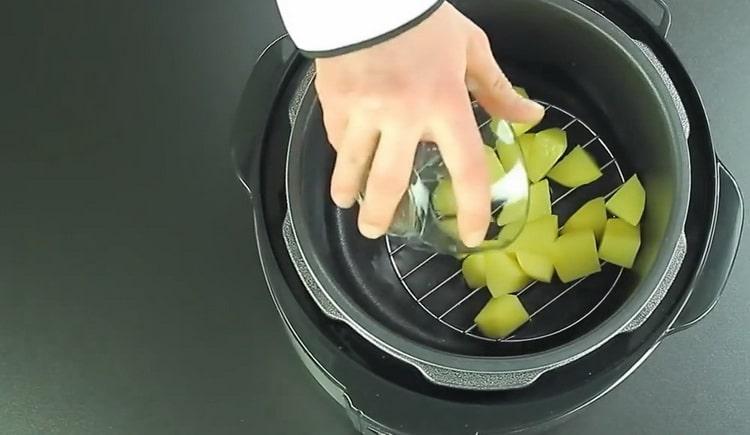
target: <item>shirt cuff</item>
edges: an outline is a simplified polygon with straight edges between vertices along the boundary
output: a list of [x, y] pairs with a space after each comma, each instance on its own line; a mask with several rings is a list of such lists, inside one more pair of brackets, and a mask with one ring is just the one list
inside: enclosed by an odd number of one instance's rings
[[329, 57], [343, 54], [371, 46], [392, 38], [419, 24], [434, 13], [445, 2], [443, 0], [277, 0], [283, 21], [291, 38], [300, 50], [309, 57]]

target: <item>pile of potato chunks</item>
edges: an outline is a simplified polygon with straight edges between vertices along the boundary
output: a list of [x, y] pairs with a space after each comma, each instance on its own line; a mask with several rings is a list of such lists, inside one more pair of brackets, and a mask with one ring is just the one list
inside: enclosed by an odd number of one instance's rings
[[[566, 154], [568, 147], [566, 132], [556, 127], [530, 134], [533, 124], [511, 124], [516, 137], [515, 141], [499, 140], [495, 147], [486, 147], [485, 153], [492, 180], [496, 181], [515, 165], [522, 154], [530, 184], [528, 202], [507, 205], [493, 218], [502, 229], [496, 238], [515, 236], [510, 244], [500, 249], [489, 249], [464, 257], [462, 265], [463, 276], [470, 289], [487, 287], [492, 297], [475, 318], [476, 325], [483, 335], [492, 338], [506, 338], [530, 319], [529, 315], [515, 294], [535, 281], [551, 283], [555, 274], [562, 283], [569, 283], [601, 271], [601, 261], [631, 269], [641, 245], [639, 224], [645, 208], [645, 191], [637, 175], [633, 175], [607, 200], [603, 197], [593, 198], [581, 206], [561, 227], [557, 216], [552, 213], [549, 179], [568, 188], [574, 188], [593, 182], [602, 176], [598, 163], [583, 147], [576, 146]], [[443, 217], [449, 232], [456, 237], [455, 225], [456, 203], [449, 180], [443, 180], [433, 194], [433, 207]], [[518, 92], [525, 96], [525, 90], [517, 88]], [[492, 121], [493, 130], [499, 123]]]

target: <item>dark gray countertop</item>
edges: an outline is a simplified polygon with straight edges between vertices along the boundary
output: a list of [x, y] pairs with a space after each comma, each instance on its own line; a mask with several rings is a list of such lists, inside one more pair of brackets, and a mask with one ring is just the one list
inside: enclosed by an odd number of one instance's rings
[[[233, 114], [253, 61], [265, 44], [282, 31], [272, 0], [229, 0], [218, 2], [137, 0], [130, 2], [73, 1], [69, 2], [17, 1], [0, 5], [0, 44], [4, 58], [0, 80], [0, 433], [127, 434], [351, 434], [347, 420], [315, 385], [289, 346], [262, 280], [251, 236], [250, 206], [234, 176], [226, 144]], [[717, 309], [696, 327], [668, 339], [630, 379], [554, 433], [672, 434], [749, 433], [750, 349], [750, 299], [744, 291], [750, 275], [746, 237], [735, 272]], [[745, 113], [750, 110], [750, 57], [746, 48], [750, 3], [744, 0], [672, 0], [675, 18], [670, 39], [700, 88], [711, 118], [717, 148], [747, 194], [750, 190], [750, 175], [741, 161], [748, 159]]]

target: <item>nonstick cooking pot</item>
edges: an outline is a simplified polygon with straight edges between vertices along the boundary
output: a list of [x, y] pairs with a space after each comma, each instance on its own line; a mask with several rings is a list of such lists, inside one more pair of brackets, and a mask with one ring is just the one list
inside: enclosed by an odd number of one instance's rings
[[[312, 248], [299, 245], [297, 252], [289, 252], [280, 234], [294, 230], [288, 212], [291, 204], [287, 155], [298, 129], [314, 128], [299, 119], [318, 116], [314, 103], [305, 104], [311, 72], [308, 61], [300, 57], [285, 37], [270, 46], [255, 67], [241, 102], [233, 143], [240, 178], [251, 193], [258, 246], [271, 293], [298, 352], [321, 384], [348, 409], [358, 428], [376, 427], [375, 433], [496, 433], [536, 426], [569, 414], [598, 398], [631, 373], [665, 336], [695, 323], [714, 306], [722, 290], [736, 254], [742, 223], [742, 202], [736, 183], [716, 160], [703, 107], [693, 84], [663, 38], [670, 20], [666, 8], [657, 33], [628, 5], [620, 1], [594, 0], [585, 2], [524, 2], [558, 10], [584, 12], [609, 23], [608, 31], [626, 33], [645, 54], [661, 81], [648, 82], [650, 91], [667, 88], [669, 98], [657, 97], [663, 114], [672, 112], [670, 128], [688, 136], [686, 147], [690, 161], [682, 169], [690, 181], [689, 211], [684, 229], [686, 244], [683, 266], [676, 271], [671, 287], [662, 284], [659, 292], [649, 292], [650, 307], [638, 319], [639, 327], [606, 340], [599, 350], [587, 349], [585, 354], [541, 375], [524, 388], [506, 392], [474, 391], [437, 385], [434, 378], [416, 376], [418, 364], [393, 357], [393, 350], [378, 346], [347, 323], [329, 320], [330, 307], [313, 292], [319, 276], [295, 271], [302, 268], [299, 253]], [[568, 82], [554, 82], [564, 76], [542, 64], [525, 67], [521, 60], [510, 59], [511, 79], [529, 88], [531, 94], [578, 119], [578, 123], [602, 138], [601, 146], [614, 153], [618, 177], [635, 170], [641, 173], [657, 158], [673, 157], [679, 153], [632, 142], [635, 134], [649, 124], [619, 124], [611, 117], [618, 100], [597, 107], [595, 97], [579, 91], [591, 87], [569, 76]], [[585, 317], [566, 330], [548, 337], [547, 346], [563, 346], [608, 322], [626, 306], [645, 276], [640, 273], [621, 277]], [[347, 214], [326, 206], [316, 209], [337, 224], [322, 230], [333, 241], [317, 254], [340, 257], [357, 233], [345, 234]], [[508, 358], [504, 352], [520, 359], [527, 353], [545, 352], [537, 339], [494, 343], [467, 334], [467, 339], [506, 350], [488, 352], [486, 358], [501, 366]], [[420, 331], [425, 336], [444, 334], [450, 326], [428, 314], [426, 304], [419, 305], [399, 279], [399, 287], [384, 290], [383, 301], [372, 294], [373, 304], [386, 303], [400, 288], [407, 296], [398, 300], [420, 308], [406, 312], [414, 317], [422, 314], [431, 319]], [[545, 310], [551, 323], [591, 301], [574, 288]], [[481, 2], [456, 4], [486, 29], [494, 27], [472, 14], [485, 9]], [[410, 323], [394, 310], [394, 323], [384, 326], [415, 341], [398, 325]], [[380, 273], [398, 275], [397, 264], [389, 254]], [[652, 273], [660, 254], [656, 253], [649, 267], [640, 266], [645, 273]], [[359, 268], [362, 264], [341, 262], [333, 268]], [[325, 155], [323, 139], [308, 136]], [[319, 190], [327, 191], [326, 177], [312, 182], [325, 185]], [[678, 171], [672, 171], [665, 180], [679, 179]], [[421, 412], [403, 412], [405, 406], [417, 407]], [[570, 69], [583, 59], [569, 59]], [[668, 227], [663, 232], [682, 233], [679, 229]], [[673, 95], [686, 103], [682, 110]], [[598, 62], [588, 62], [587, 67], [596, 69]], [[674, 115], [679, 118], [679, 128], [675, 128]], [[566, 302], [562, 308], [554, 308], [557, 302]], [[329, 202], [325, 194], [316, 200]], [[653, 244], [664, 246], [666, 238]], [[655, 192], [648, 192], [653, 204]]]
[[[573, 192], [556, 189], [557, 212], [563, 219], [586, 198], [614, 186], [635, 171], [643, 180], [649, 200], [643, 225], [643, 248], [633, 272], [612, 268], [571, 288], [530, 287], [520, 298], [536, 308], [532, 321], [510, 340], [492, 341], [475, 334], [469, 321], [488, 296], [479, 291], [469, 294], [462, 286], [454, 259], [429, 256], [422, 258], [391, 241], [368, 241], [357, 235], [354, 212], [335, 209], [327, 195], [333, 155], [325, 140], [318, 103], [310, 82], [314, 73], [297, 58], [295, 71], [284, 84], [292, 99], [287, 112], [291, 126], [284, 169], [274, 175], [286, 178], [285, 200], [287, 207], [283, 233], [293, 264], [313, 299], [328, 316], [341, 321], [386, 353], [415, 367], [433, 383], [458, 388], [491, 390], [526, 387], [546, 372], [586, 356], [617, 335], [634, 331], [650, 317], [670, 288], [688, 249], [685, 224], [690, 202], [690, 185], [704, 180], [691, 180], [689, 140], [690, 122], [677, 89], [655, 52], [586, 4], [574, 0], [503, 1], [501, 14], [488, 2], [468, 1], [456, 5], [487, 31], [495, 51], [512, 80], [548, 106], [547, 122], [556, 125], [564, 121], [570, 137], [589, 147], [605, 169], [613, 168], [600, 184]], [[257, 162], [247, 163], [248, 152], [238, 153], [244, 180], [255, 191]]]

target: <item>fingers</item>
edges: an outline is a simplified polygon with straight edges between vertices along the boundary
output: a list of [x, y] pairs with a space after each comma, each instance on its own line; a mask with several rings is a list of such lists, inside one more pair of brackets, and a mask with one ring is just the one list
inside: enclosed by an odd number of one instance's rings
[[386, 233], [392, 221], [395, 212], [404, 194], [409, 186], [416, 148], [422, 132], [412, 127], [393, 127], [383, 130], [380, 136], [380, 140], [372, 162], [367, 182], [364, 202], [360, 208], [358, 224], [360, 231], [366, 238], [377, 238]]
[[368, 171], [372, 157], [378, 141], [379, 131], [373, 124], [359, 117], [353, 117], [349, 122], [342, 137], [340, 146], [337, 153], [336, 161], [331, 181], [331, 196], [336, 205], [342, 208], [348, 208], [353, 205], [363, 185], [364, 178]]
[[[346, 130], [348, 118], [349, 108], [345, 97], [335, 86], [331, 84], [331, 80], [323, 80], [324, 74], [318, 74], [315, 79], [314, 84], [323, 114], [323, 122], [326, 130], [328, 141], [337, 152], [340, 149], [344, 134]], [[316, 61], [319, 70], [321, 68]]]
[[469, 89], [484, 109], [494, 117], [505, 119], [512, 122], [518, 122], [533, 123], [538, 121], [544, 116], [544, 110], [542, 106], [517, 94], [512, 88], [511, 84], [498, 65], [494, 58], [489, 44], [483, 32], [469, 44], [467, 56], [467, 82]]
[[482, 148], [484, 146], [471, 110], [471, 103], [464, 91], [459, 90], [442, 119], [432, 125], [432, 131], [444, 161], [450, 173], [458, 208], [458, 220], [459, 232], [465, 245], [472, 247], [477, 246], [485, 239], [491, 214], [489, 178]]
[[323, 118], [324, 124], [327, 133], [328, 141], [337, 152], [341, 148], [341, 144], [347, 124], [346, 112], [341, 110], [337, 110], [334, 108], [324, 108]]

